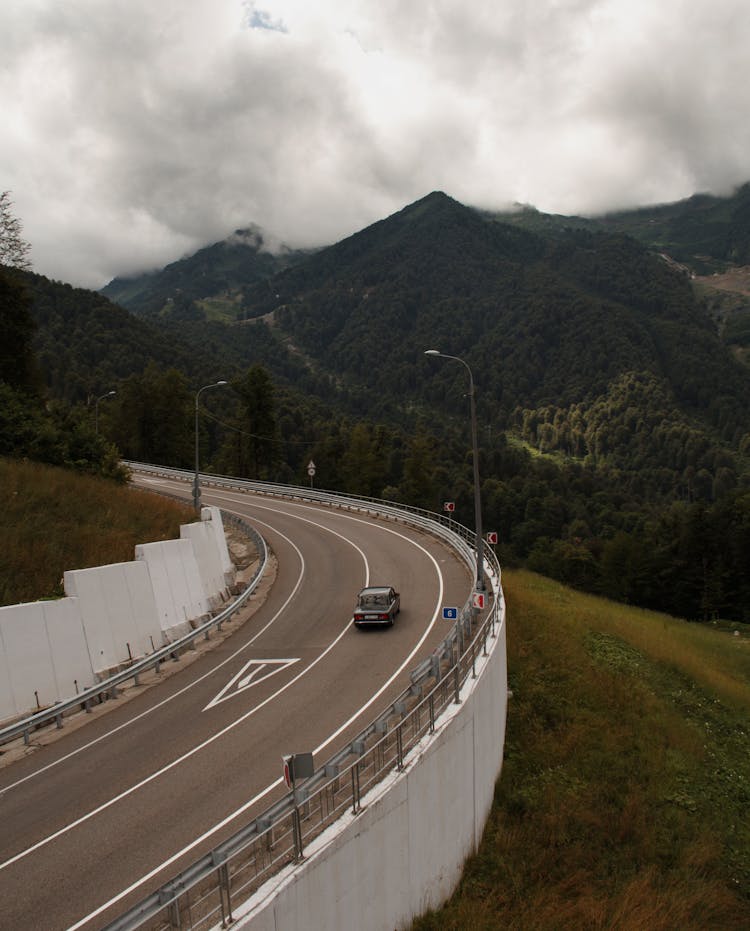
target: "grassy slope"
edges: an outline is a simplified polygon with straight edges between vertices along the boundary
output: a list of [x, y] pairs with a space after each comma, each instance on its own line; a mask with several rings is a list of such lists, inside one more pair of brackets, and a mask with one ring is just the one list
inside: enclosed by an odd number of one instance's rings
[[532, 573], [507, 571], [503, 576], [508, 608], [510, 699], [504, 767], [479, 853], [468, 862], [458, 891], [444, 908], [415, 922], [416, 931], [438, 929], [623, 929], [660, 931], [750, 928], [750, 755], [748, 751], [748, 717], [750, 710], [750, 639], [582, 595]]
[[180, 524], [193, 520], [193, 512], [186, 506], [107, 481], [80, 475], [70, 471], [36, 464], [0, 459], [0, 493], [3, 503], [3, 537], [0, 549], [0, 604], [7, 605], [63, 595], [61, 580], [64, 571], [133, 560], [135, 544], [178, 538]]

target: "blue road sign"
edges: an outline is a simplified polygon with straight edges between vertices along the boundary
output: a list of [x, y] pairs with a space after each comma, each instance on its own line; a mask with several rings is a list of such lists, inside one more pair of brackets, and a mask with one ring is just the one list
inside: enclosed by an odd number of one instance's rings
[[442, 616], [444, 620], [456, 620], [458, 617], [458, 607], [442, 607]]

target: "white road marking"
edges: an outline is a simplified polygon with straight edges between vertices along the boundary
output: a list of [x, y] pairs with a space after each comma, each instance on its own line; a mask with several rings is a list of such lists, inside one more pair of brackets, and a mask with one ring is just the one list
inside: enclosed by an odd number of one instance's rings
[[[351, 627], [348, 619], [345, 627], [323, 651], [295, 677], [263, 701], [220, 730], [185, 753], [130, 787], [55, 832], [16, 854], [0, 864], [0, 871], [17, 862], [56, 839], [74, 829], [129, 796], [171, 770], [228, 733], [271, 702], [313, 668], [334, 648]], [[284, 611], [296, 593], [304, 575], [305, 562], [301, 552], [291, 540], [281, 534], [297, 552], [301, 561], [301, 571], [293, 590], [277, 613], [253, 639], [257, 639]], [[369, 565], [365, 555], [359, 547], [341, 534], [305, 518], [299, 518], [304, 521], [315, 525], [337, 536], [356, 549], [364, 560], [366, 568], [366, 578], [369, 579]], [[248, 641], [241, 649], [246, 649], [252, 641]]]
[[[85, 815], [0, 864], [0, 871], [20, 860], [105, 810], [180, 764], [236, 727], [277, 697], [320, 662], [340, 641], [352, 627], [348, 619], [345, 627], [315, 660], [267, 699], [180, 757]], [[76, 931], [173, 863], [234, 820], [280, 785], [284, 780], [278, 779], [206, 832], [71, 927], [67, 931]], [[419, 543], [389, 527], [379, 527], [421, 550], [433, 564], [439, 581], [439, 591], [433, 615], [421, 638], [399, 667], [375, 694], [313, 752], [318, 754], [331, 743], [383, 694], [410, 664], [428, 636], [438, 618], [444, 589], [442, 572], [436, 559]], [[257, 521], [276, 532], [296, 550], [301, 561], [301, 570], [293, 590], [280, 609], [264, 628], [234, 654], [184, 689], [109, 733], [114, 733], [181, 694], [228, 662], [245, 649], [274, 623], [288, 605], [296, 593], [304, 575], [304, 558], [294, 543], [270, 525], [262, 521]], [[340, 538], [355, 548], [363, 558], [366, 568], [365, 586], [369, 583], [369, 564], [365, 555], [359, 547], [341, 534], [313, 520], [298, 518]], [[11, 788], [86, 749], [83, 747], [7, 788]], [[249, 503], [246, 497], [240, 495], [240, 501], [215, 491], [211, 497], [225, 498], [233, 503]], [[348, 514], [339, 514], [343, 518], [357, 523], [370, 524], [367, 520]], [[279, 509], [252, 503], [256, 509], [274, 511]], [[107, 734], [86, 745], [91, 746], [105, 738]], [[311, 506], [297, 505], [308, 510], [316, 510]], [[286, 512], [291, 517], [297, 516]]]
[[205, 711], [261, 682], [265, 681], [273, 675], [285, 669], [299, 661], [299, 658], [290, 658], [286, 659], [267, 659], [263, 660], [257, 659], [250, 660], [210, 702], [202, 709]]
[[[66, 931], [77, 931], [174, 863], [197, 846], [237, 818], [284, 782], [280, 777], [213, 827], [129, 886], [73, 925]], [[442, 573], [436, 559], [420, 544], [389, 528], [381, 528], [407, 540], [425, 553], [435, 567], [439, 581], [439, 589], [438, 596], [430, 623], [419, 641], [401, 665], [374, 695], [337, 730], [312, 752], [318, 754], [331, 743], [367, 709], [398, 677], [411, 662], [440, 615], [444, 587]], [[349, 519], [365, 523], [362, 519], [347, 515], [342, 515]]]

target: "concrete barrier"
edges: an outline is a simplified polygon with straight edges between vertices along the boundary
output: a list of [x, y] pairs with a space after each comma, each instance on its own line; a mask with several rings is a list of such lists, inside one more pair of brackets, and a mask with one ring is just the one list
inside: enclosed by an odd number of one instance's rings
[[129, 562], [78, 570], [69, 570], [64, 573], [64, 585], [66, 594], [77, 597], [94, 672], [103, 673], [131, 659], [152, 651], [162, 640], [155, 599], [147, 566], [142, 562]]
[[212, 610], [220, 608], [228, 596], [228, 589], [225, 579], [222, 557], [218, 550], [216, 531], [214, 522], [208, 520], [180, 526], [180, 538], [189, 540], [194, 549], [198, 566], [203, 589], [208, 595]]
[[229, 590], [235, 583], [236, 571], [229, 552], [220, 509], [215, 506], [202, 507], [201, 516], [202, 521], [208, 522], [214, 535], [215, 543], [219, 557], [222, 570], [224, 574], [225, 585]]
[[54, 601], [45, 601], [0, 607], [0, 720], [7, 720], [40, 707], [46, 707], [92, 684], [94, 680], [77, 600], [71, 597]]
[[210, 611], [210, 599], [203, 587], [200, 571], [192, 543], [188, 538], [136, 545], [135, 550], [136, 561], [143, 561], [147, 565], [155, 599], [157, 613], [164, 642], [170, 642], [187, 633], [195, 623], [206, 618]]
[[151, 652], [188, 631], [194, 621], [204, 620], [214, 606], [220, 606], [227, 596], [228, 553], [220, 510], [206, 507], [203, 521], [181, 527], [181, 540], [137, 545], [135, 561], [64, 572], [65, 599], [0, 607], [0, 721], [7, 721], [72, 697], [111, 670]]

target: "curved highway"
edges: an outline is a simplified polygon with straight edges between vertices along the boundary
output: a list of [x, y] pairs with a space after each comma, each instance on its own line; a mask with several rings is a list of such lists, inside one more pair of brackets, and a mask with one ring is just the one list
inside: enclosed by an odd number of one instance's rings
[[[34, 927], [38, 931], [100, 927], [255, 817], [286, 791], [281, 776], [282, 754], [313, 751], [317, 765], [345, 745], [405, 688], [410, 670], [444, 638], [448, 630], [441, 616], [442, 604], [463, 605], [471, 583], [470, 573], [443, 544], [426, 534], [399, 524], [334, 509], [220, 490], [204, 490], [204, 501], [248, 519], [265, 537], [278, 562], [277, 575], [264, 600], [234, 633], [157, 685], [141, 691], [125, 703], [108, 702], [108, 711], [0, 770], [0, 930]], [[357, 631], [350, 622], [355, 593], [366, 584], [390, 584], [402, 593], [402, 610], [392, 630]], [[185, 495], [185, 484], [140, 476], [137, 483]]]

